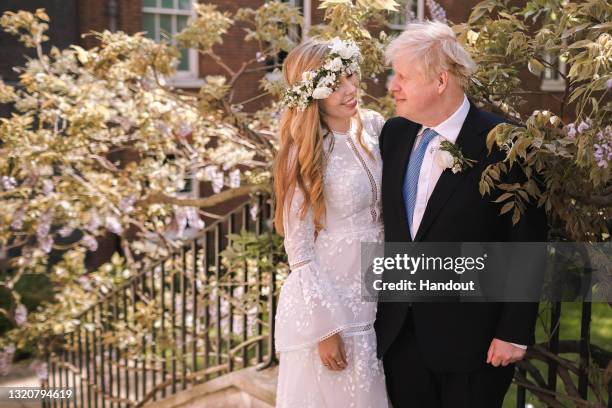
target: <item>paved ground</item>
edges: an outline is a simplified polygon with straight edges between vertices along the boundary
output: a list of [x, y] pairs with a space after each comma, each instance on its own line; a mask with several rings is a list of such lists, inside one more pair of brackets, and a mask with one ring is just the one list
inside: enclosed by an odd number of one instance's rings
[[0, 376], [0, 407], [5, 408], [41, 408], [41, 401], [26, 401], [12, 400], [8, 398], [8, 392], [11, 388], [18, 387], [37, 387], [40, 385], [35, 373], [29, 366], [31, 363], [30, 359], [12, 365], [9, 374], [5, 376]]

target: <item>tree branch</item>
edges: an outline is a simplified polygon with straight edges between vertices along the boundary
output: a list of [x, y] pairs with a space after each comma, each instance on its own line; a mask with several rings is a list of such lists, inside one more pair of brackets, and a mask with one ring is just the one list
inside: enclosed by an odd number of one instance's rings
[[261, 190], [261, 186], [257, 185], [248, 185], [224, 191], [209, 197], [199, 198], [180, 198], [169, 196], [163, 193], [157, 192], [152, 193], [146, 198], [137, 202], [137, 205], [142, 207], [147, 205], [160, 203], [177, 205], [182, 206], [205, 207], [211, 207], [222, 203], [230, 199], [250, 194], [255, 192]]

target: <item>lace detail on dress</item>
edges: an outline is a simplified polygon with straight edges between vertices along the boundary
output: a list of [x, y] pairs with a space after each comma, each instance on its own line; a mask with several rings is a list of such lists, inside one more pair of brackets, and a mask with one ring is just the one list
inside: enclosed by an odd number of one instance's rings
[[353, 140], [349, 138], [347, 140], [350, 146], [366, 173], [370, 182], [371, 186], [372, 199], [370, 208], [370, 212], [373, 221], [378, 221], [378, 213], [376, 209], [376, 205], [378, 200], [378, 189], [374, 178], [365, 161], [357, 149]]
[[311, 260], [305, 260], [303, 261], [297, 262], [293, 264], [290, 265], [290, 269], [296, 269], [301, 267], [311, 262]]

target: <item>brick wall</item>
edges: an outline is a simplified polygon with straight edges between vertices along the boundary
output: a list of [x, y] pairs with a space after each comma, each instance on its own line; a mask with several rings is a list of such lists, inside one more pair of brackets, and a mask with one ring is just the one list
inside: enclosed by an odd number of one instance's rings
[[[61, 49], [78, 42], [79, 35], [78, 28], [77, 0], [1, 0], [0, 5], [0, 15], [7, 11], [17, 12], [19, 10], [25, 10], [33, 12], [39, 8], [44, 8], [51, 19], [47, 35], [49, 39], [43, 46], [43, 51], [47, 52], [53, 45]], [[18, 75], [12, 67], [25, 65], [26, 57], [35, 57], [35, 51], [31, 48], [25, 48], [23, 44], [17, 41], [16, 37], [0, 30], [0, 76], [6, 81], [17, 81]]]
[[[244, 30], [248, 25], [243, 22], [236, 22], [228, 31], [223, 38], [223, 44], [216, 45], [213, 49], [233, 71], [237, 71], [241, 66], [243, 62], [254, 57], [258, 50], [256, 42], [245, 42], [244, 38], [246, 34]], [[259, 88], [259, 80], [262, 75], [262, 71], [244, 73], [235, 84], [233, 103], [240, 103], [258, 95], [262, 92]], [[249, 8], [256, 9], [263, 4], [265, 0], [235, 0], [230, 2], [221, 0], [210, 0], [207, 2], [218, 5], [218, 10], [229, 12], [232, 16], [240, 8]], [[223, 75], [229, 78], [228, 73], [209, 57], [201, 56], [199, 64], [199, 72], [201, 77], [208, 75]], [[244, 106], [245, 110], [254, 111], [261, 107], [266, 102], [264, 98]], [[265, 63], [256, 63], [249, 68], [265, 67]]]
[[[93, 31], [102, 31], [110, 28], [112, 17], [116, 22], [116, 29], [131, 34], [135, 33], [141, 30], [142, 0], [115, 0], [115, 6], [114, 10], [110, 6], [110, 0], [78, 0], [79, 28], [80, 33], [83, 34]], [[81, 40], [80, 44], [86, 48], [90, 48], [96, 45], [95, 39], [89, 36]]]

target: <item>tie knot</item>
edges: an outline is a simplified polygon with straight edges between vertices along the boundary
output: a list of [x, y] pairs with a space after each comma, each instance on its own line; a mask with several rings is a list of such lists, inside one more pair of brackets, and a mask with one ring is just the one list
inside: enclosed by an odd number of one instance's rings
[[422, 135], [422, 139], [418, 145], [418, 149], [422, 150], [425, 149], [432, 140], [432, 139], [438, 135], [438, 133], [434, 130], [430, 128], [428, 128], [423, 131]]
[[423, 135], [423, 142], [428, 144], [432, 139], [438, 135], [438, 133], [434, 130], [432, 128], [428, 128], [424, 130]]

